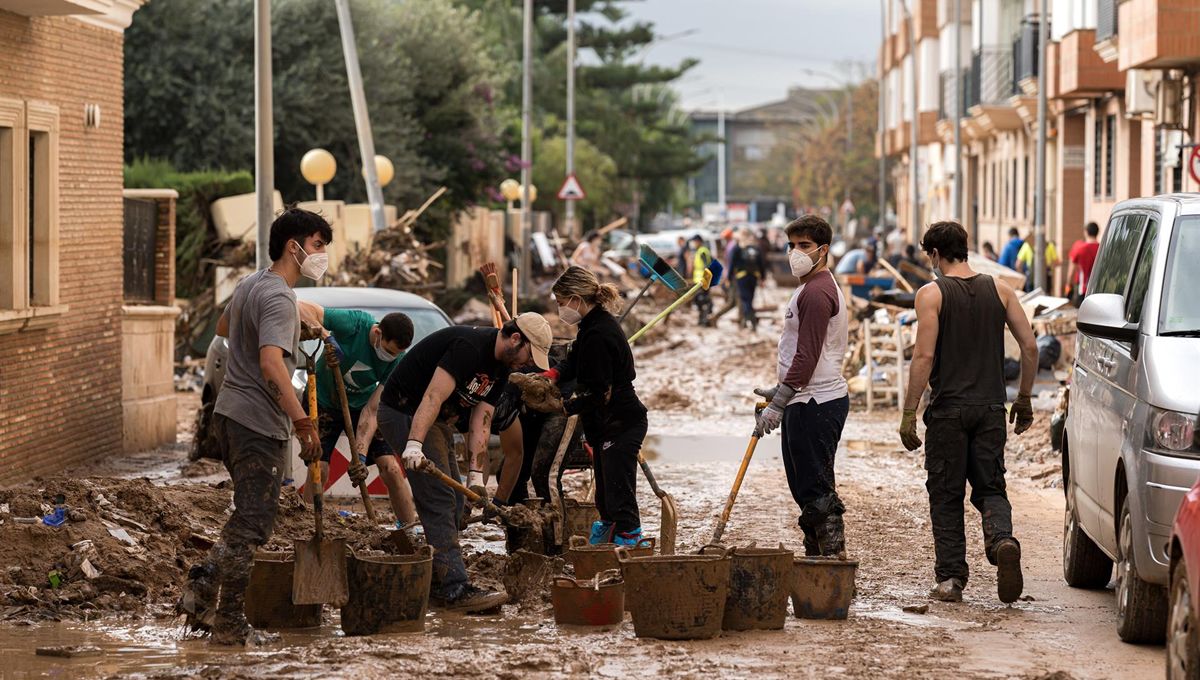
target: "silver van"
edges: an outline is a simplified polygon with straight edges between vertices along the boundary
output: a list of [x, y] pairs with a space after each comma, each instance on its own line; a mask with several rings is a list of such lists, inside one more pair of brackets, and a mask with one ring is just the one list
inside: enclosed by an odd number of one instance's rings
[[1064, 578], [1071, 587], [1105, 588], [1115, 562], [1119, 638], [1129, 642], [1161, 641], [1165, 631], [1171, 526], [1181, 500], [1200, 475], [1200, 451], [1195, 432], [1200, 402], [1200, 194], [1175, 194], [1120, 202], [1115, 208], [1103, 234], [1101, 247], [1078, 316], [1078, 335], [1063, 450], [1063, 470], [1066, 505], [1063, 545]]

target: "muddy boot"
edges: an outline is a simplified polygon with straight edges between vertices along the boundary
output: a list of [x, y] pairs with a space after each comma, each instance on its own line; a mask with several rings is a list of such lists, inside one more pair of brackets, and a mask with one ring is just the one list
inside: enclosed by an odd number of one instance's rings
[[498, 612], [501, 606], [509, 601], [509, 595], [502, 591], [496, 591], [481, 589], [467, 582], [458, 587], [455, 592], [445, 597], [436, 597], [431, 595], [430, 604], [432, 608], [445, 612], [454, 612], [468, 614], [483, 614], [493, 612]]
[[936, 600], [946, 602], [961, 602], [962, 598], [963, 582], [955, 578], [951, 578], [937, 584], [929, 593], [930, 598]]
[[819, 557], [821, 552], [816, 533], [812, 528], [802, 525], [803, 537], [803, 546], [805, 557]]
[[210, 640], [210, 644], [255, 647], [279, 641], [279, 635], [254, 629], [245, 618], [244, 611], [245, 598], [244, 591], [233, 588], [227, 592], [223, 587]]
[[215, 568], [206, 564], [192, 566], [189, 572], [187, 581], [183, 587], [180, 599], [176, 606], [176, 613], [186, 617], [185, 624], [190, 631], [210, 631], [214, 622], [219, 588], [216, 578]]
[[842, 515], [838, 514], [829, 514], [824, 521], [816, 527], [816, 535], [821, 556], [845, 559], [845, 549], [844, 526]]
[[997, 590], [1000, 601], [1007, 604], [1014, 602], [1019, 598], [1023, 591], [1023, 576], [1020, 564], [1020, 547], [1015, 539], [1010, 537], [1000, 539], [996, 542], [994, 553], [997, 569]]

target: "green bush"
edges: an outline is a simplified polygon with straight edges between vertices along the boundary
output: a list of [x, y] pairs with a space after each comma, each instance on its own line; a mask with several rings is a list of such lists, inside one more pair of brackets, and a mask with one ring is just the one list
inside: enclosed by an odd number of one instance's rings
[[248, 171], [211, 170], [192, 172], [178, 172], [168, 161], [142, 158], [124, 167], [124, 184], [126, 188], [166, 188], [176, 190], [179, 194], [176, 210], [176, 287], [178, 297], [189, 298], [211, 286], [210, 268], [203, 265], [203, 259], [218, 257], [220, 248], [211, 220], [209, 205], [218, 199], [228, 196], [254, 192], [253, 175]]

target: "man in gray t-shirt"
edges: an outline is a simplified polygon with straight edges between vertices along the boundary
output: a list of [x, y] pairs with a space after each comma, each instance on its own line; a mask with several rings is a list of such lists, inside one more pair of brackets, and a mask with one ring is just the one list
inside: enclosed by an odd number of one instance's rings
[[180, 607], [193, 627], [212, 628], [212, 643], [244, 645], [268, 641], [270, 637], [251, 628], [244, 615], [245, 594], [256, 548], [266, 543], [272, 534], [291, 436], [296, 435], [304, 462], [319, 460], [322, 450], [317, 432], [290, 384], [301, 327], [293, 288], [302, 275], [319, 281], [327, 266], [326, 247], [333, 237], [328, 221], [316, 213], [294, 208], [281, 213], [271, 226], [269, 250], [273, 265], [242, 279], [218, 322], [217, 334], [227, 338], [229, 350], [226, 376], [216, 403], [213, 425], [225, 467], [232, 477], [234, 509], [217, 542], [202, 563], [191, 568]]

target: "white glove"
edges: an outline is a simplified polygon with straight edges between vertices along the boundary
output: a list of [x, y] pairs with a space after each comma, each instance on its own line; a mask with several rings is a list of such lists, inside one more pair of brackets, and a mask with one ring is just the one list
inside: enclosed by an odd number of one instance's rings
[[769, 434], [780, 425], [783, 417], [784, 409], [795, 394], [796, 390], [785, 384], [780, 383], [776, 388], [770, 403], [763, 411], [758, 419], [757, 430], [764, 435]]
[[406, 447], [401, 457], [405, 469], [410, 471], [415, 470], [420, 470], [430, 463], [429, 459], [425, 456], [422, 449], [423, 443], [416, 440], [408, 440]]
[[468, 476], [468, 487], [485, 487], [483, 474], [481, 471], [471, 470]]

